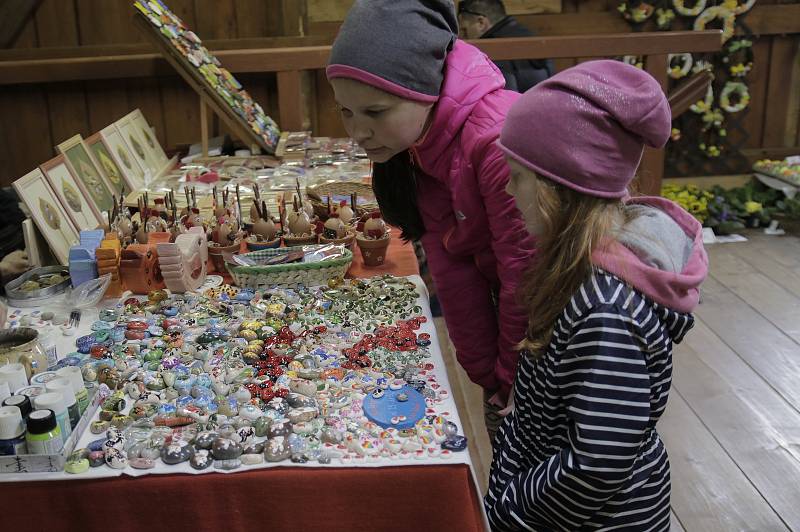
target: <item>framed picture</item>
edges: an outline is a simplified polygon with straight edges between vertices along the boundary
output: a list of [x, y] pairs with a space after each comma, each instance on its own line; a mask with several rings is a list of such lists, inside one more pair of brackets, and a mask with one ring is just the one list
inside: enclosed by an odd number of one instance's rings
[[92, 154], [97, 164], [102, 170], [116, 195], [121, 196], [128, 192], [132, 191], [133, 187], [128, 183], [121, 169], [112, 156], [108, 148], [105, 144], [99, 132], [97, 132], [84, 141]]
[[112, 188], [107, 184], [103, 175], [96, 165], [94, 159], [79, 134], [58, 145], [57, 149], [65, 156], [65, 161], [76, 182], [83, 192], [97, 219], [104, 220], [103, 214], [112, 210], [114, 202]]
[[79, 235], [46, 179], [42, 172], [37, 168], [14, 182], [13, 186], [19, 196], [27, 207], [35, 223], [47, 242], [55, 258], [63, 265], [68, 264], [69, 247], [78, 243]]
[[40, 169], [75, 227], [79, 230], [91, 230], [103, 224], [103, 220], [97, 218], [66, 164], [64, 155], [62, 154], [40, 165]]
[[137, 191], [145, 187], [144, 175], [144, 171], [137, 158], [133, 154], [114, 123], [100, 130], [99, 134], [112, 158], [116, 162], [118, 167], [121, 171], [131, 191]]
[[161, 172], [168, 163], [169, 159], [166, 155], [155, 134], [153, 129], [147, 121], [142, 111], [138, 108], [129, 114], [145, 143], [145, 149], [149, 151], [153, 157], [154, 161]]
[[[124, 141], [142, 168], [144, 170], [150, 174], [150, 180], [157, 175], [161, 169], [156, 161], [154, 156], [147, 150], [146, 143], [141, 134], [130, 113], [115, 123]], [[145, 179], [146, 185], [149, 179]]]

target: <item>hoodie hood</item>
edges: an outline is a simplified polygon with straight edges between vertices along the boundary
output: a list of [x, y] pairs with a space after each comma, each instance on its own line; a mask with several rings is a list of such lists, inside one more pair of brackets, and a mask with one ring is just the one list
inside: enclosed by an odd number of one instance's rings
[[616, 231], [615, 240], [593, 253], [593, 263], [604, 270], [617, 276], [660, 305], [681, 313], [693, 312], [699, 301], [699, 288], [708, 273], [708, 258], [703, 246], [701, 225], [696, 219], [675, 203], [660, 197], [635, 197], [625, 201], [626, 206], [636, 214], [632, 220]]
[[426, 174], [444, 181], [449, 173], [452, 150], [457, 147], [459, 135], [475, 109], [489, 93], [502, 89], [505, 85], [505, 79], [501, 72], [485, 54], [475, 47], [461, 40], [457, 40], [446, 57], [442, 87], [438, 100], [434, 108], [431, 122], [426, 134], [411, 150], [415, 160]]

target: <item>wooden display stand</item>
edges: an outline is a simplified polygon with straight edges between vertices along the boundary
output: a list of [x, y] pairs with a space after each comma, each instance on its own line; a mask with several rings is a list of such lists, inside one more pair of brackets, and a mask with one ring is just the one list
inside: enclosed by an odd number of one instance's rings
[[253, 154], [259, 154], [263, 149], [267, 154], [271, 151], [263, 139], [250, 129], [249, 124], [236, 114], [219, 94], [213, 89], [193, 66], [159, 33], [155, 32], [154, 28], [144, 16], [137, 12], [134, 17], [134, 22], [139, 26], [147, 40], [151, 42], [166, 60], [199, 96], [202, 156], [207, 158], [209, 141], [208, 118], [209, 106], [225, 123], [248, 147]]

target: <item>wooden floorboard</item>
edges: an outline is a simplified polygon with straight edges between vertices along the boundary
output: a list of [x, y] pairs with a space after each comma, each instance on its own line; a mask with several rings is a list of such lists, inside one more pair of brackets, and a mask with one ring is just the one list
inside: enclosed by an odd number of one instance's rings
[[673, 391], [670, 395], [667, 409], [658, 426], [669, 454], [671, 469], [672, 491], [671, 501], [672, 507], [686, 531], [728, 532], [736, 530], [767, 531], [787, 530], [776, 514], [749, 481], [679, 394]]
[[710, 276], [703, 285], [702, 294], [703, 299], [695, 314], [707, 324], [716, 334], [763, 378], [796, 408], [800, 410], [800, 346], [776, 327], [757, 311], [714, 278]]
[[678, 392], [687, 404], [754, 487], [778, 515], [790, 528], [800, 530], [800, 453], [794, 442], [800, 442], [800, 414], [772, 389], [704, 324], [699, 323], [674, 353], [673, 393]]

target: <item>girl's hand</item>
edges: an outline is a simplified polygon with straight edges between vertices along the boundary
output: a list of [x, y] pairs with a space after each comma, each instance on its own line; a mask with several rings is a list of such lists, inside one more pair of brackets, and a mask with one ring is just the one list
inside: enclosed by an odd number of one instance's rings
[[496, 413], [504, 417], [511, 413], [514, 407], [514, 388], [512, 383], [512, 387], [510, 391], [506, 403], [503, 402], [500, 396], [500, 391], [496, 392], [489, 400], [489, 403], [502, 409]]

